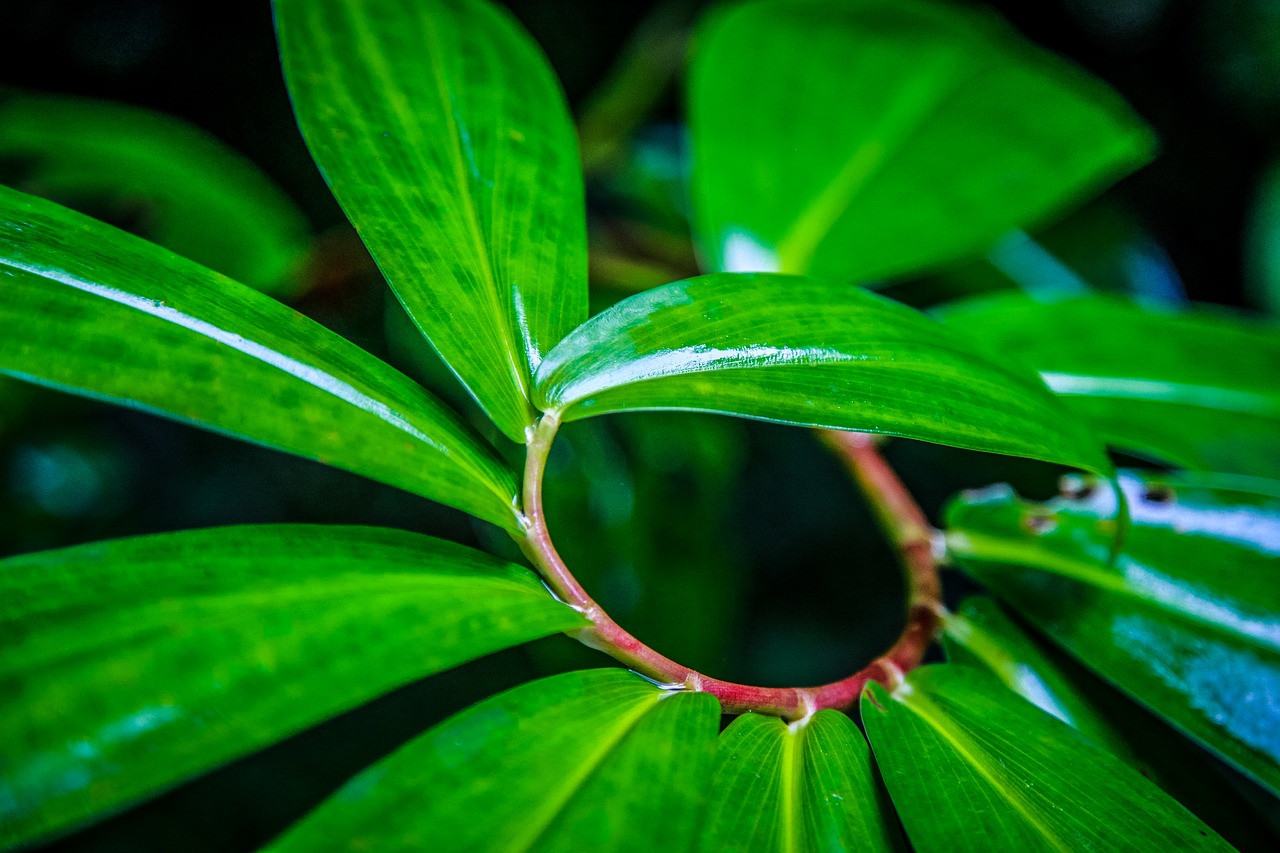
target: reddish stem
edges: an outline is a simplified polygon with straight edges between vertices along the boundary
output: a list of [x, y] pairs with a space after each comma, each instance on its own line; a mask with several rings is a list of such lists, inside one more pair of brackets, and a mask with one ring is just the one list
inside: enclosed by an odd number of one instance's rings
[[717, 697], [725, 714], [756, 712], [798, 720], [825, 708], [847, 710], [856, 703], [866, 682], [873, 681], [892, 686], [909, 670], [919, 664], [939, 625], [939, 588], [928, 523], [903, 486], [870, 442], [844, 442], [845, 433], [831, 433], [830, 441], [838, 447], [878, 511], [906, 566], [910, 601], [906, 625], [897, 642], [882, 656], [852, 675], [823, 686], [799, 688], [773, 688], [744, 685], [712, 678], [675, 662], [642, 643], [613, 620], [584, 590], [558, 555], [547, 529], [542, 500], [542, 483], [548, 451], [559, 424], [558, 413], [549, 412], [529, 436], [523, 500], [526, 535], [518, 542], [554, 594], [586, 617], [591, 624], [572, 633], [580, 642], [604, 652], [636, 671], [667, 686], [709, 693]]

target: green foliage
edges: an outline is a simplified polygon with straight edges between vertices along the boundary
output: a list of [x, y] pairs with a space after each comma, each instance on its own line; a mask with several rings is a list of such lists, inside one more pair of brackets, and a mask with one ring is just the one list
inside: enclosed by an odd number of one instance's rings
[[304, 217], [282, 191], [248, 161], [202, 131], [164, 115], [121, 104], [32, 93], [0, 93], [0, 163], [12, 164], [0, 170], [0, 182], [79, 210], [125, 219], [141, 236], [256, 289], [279, 296], [289, 296], [302, 288], [308, 228]]
[[[1019, 287], [1043, 299], [1113, 287], [1113, 244], [1072, 256], [1069, 288], [1028, 260], [1053, 239], [1026, 232], [1149, 159], [1153, 136], [1112, 92], [981, 11], [925, 0], [748, 0], [724, 7], [698, 29], [690, 78], [694, 219], [710, 274], [659, 285], [587, 318], [584, 184], [564, 95], [539, 48], [509, 15], [483, 0], [276, 0], [276, 20], [286, 78], [303, 133], [322, 173], [418, 331], [433, 350], [478, 403], [479, 430], [393, 367], [270, 297], [211, 270], [176, 237], [166, 249], [17, 190], [0, 190], [0, 374], [165, 415], [362, 475], [491, 521], [477, 536], [502, 554], [519, 547], [539, 575], [465, 547], [402, 531], [343, 527], [236, 527], [127, 539], [0, 560], [0, 847], [34, 842], [104, 815], [428, 674], [558, 632], [636, 669], [581, 669], [529, 682], [464, 709], [367, 769], [272, 843], [272, 850], [904, 849], [897, 820], [917, 851], [1230, 849], [1190, 808], [1262, 850], [1249, 808], [1186, 780], [1186, 767], [1212, 767], [1203, 746], [1279, 794], [1280, 600], [1275, 576], [1280, 521], [1280, 405], [1275, 328], [1194, 307], [1174, 314], [1096, 297], [1038, 302], [1010, 294], [942, 309], [946, 323], [848, 282], [930, 272], [950, 262], [988, 263], [974, 289]], [[549, 457], [559, 422], [646, 409], [690, 410], [925, 441], [1112, 474], [1105, 444], [1210, 474], [1121, 475], [1132, 522], [1095, 476], [1069, 475], [1065, 498], [1029, 505], [1007, 485], [962, 493], [935, 531], [872, 443], [839, 446], [908, 571], [909, 625], [885, 658], [825, 688], [761, 688], [719, 682], [660, 655], [607, 617], [558, 556], [550, 531], [592, 537], [590, 513], [557, 527], [555, 515], [637, 494], [612, 471], [543, 472], [593, 456], [590, 424]], [[722, 448], [681, 467], [668, 444], [714, 445], [726, 433], [672, 423], [625, 439], [633, 459], [715, 480], [710, 499], [727, 504], [742, 460]], [[708, 530], [729, 510], [717, 505], [664, 544], [694, 542], [680, 561], [654, 547], [627, 565], [656, 583], [729, 550]], [[948, 558], [1062, 649], [1049, 652], [988, 601], [946, 614], [935, 571]], [[1065, 652], [1176, 727], [1172, 760], [1153, 761], [1130, 708], [1063, 656]], [[236, 183], [210, 190], [217, 168], [174, 157], [203, 212], [218, 210]], [[153, 158], [171, 139], [136, 122], [123, 129], [149, 140], [123, 153], [104, 143], [77, 163]], [[702, 629], [727, 621], [701, 586], [685, 584], [678, 619]], [[657, 514], [606, 527], [637, 539], [662, 539], [670, 528]], [[953, 663], [916, 668], [942, 621]], [[246, 190], [268, 221], [242, 219], [270, 242], [278, 207]], [[767, 519], [769, 497], [752, 505], [750, 524]], [[637, 491], [674, 502], [672, 484]], [[82, 167], [66, 189], [94, 190]], [[746, 712], [717, 733], [719, 711]]]

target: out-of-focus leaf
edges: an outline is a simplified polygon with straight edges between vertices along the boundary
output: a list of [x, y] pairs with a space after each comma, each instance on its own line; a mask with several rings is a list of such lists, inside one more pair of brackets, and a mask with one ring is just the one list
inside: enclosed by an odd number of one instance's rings
[[709, 411], [788, 423], [891, 434], [968, 448], [1048, 460], [1098, 471], [1110, 468], [1101, 447], [1062, 410], [1032, 375], [1011, 371], [977, 354], [977, 348], [912, 309], [857, 288], [794, 276], [728, 273], [704, 276], [663, 286], [628, 298], [572, 332], [545, 360], [537, 378], [537, 403], [545, 410], [562, 410], [568, 420], [624, 410], [677, 409]]
[[702, 851], [896, 851], [905, 849], [892, 809], [875, 773], [866, 741], [848, 716], [825, 709], [803, 723], [786, 724], [778, 718], [751, 714], [740, 715], [721, 735], [701, 840]]
[[1043, 301], [1081, 296], [1093, 291], [1123, 294], [1148, 303], [1182, 304], [1187, 300], [1184, 287], [1166, 252], [1129, 216], [1114, 204], [1094, 203], [1032, 234], [1019, 229], [1002, 237], [982, 257], [931, 278], [902, 286], [913, 294], [922, 291], [931, 296], [926, 302], [915, 297], [909, 304], [929, 304], [990, 291], [1019, 289]]
[[515, 478], [493, 451], [421, 387], [361, 349], [278, 302], [159, 247], [51, 203], [0, 186], [0, 373], [80, 394], [130, 405], [334, 465], [442, 502], [514, 530]]
[[482, 0], [275, 0], [276, 21], [286, 77], [302, 131], [328, 183], [415, 323], [505, 434], [521, 443], [534, 415], [527, 398], [530, 379], [544, 353], [587, 316], [584, 200], [576, 137], [559, 84], [539, 48], [506, 11]]
[[127, 539], [17, 557], [0, 562], [0, 761], [0, 845], [12, 845], [99, 815], [281, 738], [410, 681], [494, 651], [584, 624], [580, 615], [552, 599], [530, 572], [459, 545], [405, 532], [367, 528], [273, 526], [235, 527]]
[[[1280, 314], [1280, 162], [1276, 162], [1264, 175], [1259, 185], [1246, 236], [1246, 266], [1247, 280], [1254, 302], [1274, 315]], [[1280, 48], [1280, 36], [1276, 42]]]
[[1274, 725], [1280, 675], [1280, 498], [1123, 472], [1121, 479], [1133, 517], [1121, 553], [1111, 562], [1114, 497], [1084, 480], [1072, 496], [1040, 505], [1020, 501], [1007, 486], [962, 495], [946, 511], [948, 550], [965, 570], [1083, 662], [1168, 721], [1275, 792], [1280, 792], [1280, 730]]
[[1153, 155], [1153, 135], [1114, 93], [1078, 69], [1022, 40], [993, 16], [949, 4], [911, 0], [758, 0], [731, 6], [708, 22], [697, 37], [690, 86], [696, 216], [708, 265], [715, 270], [792, 272], [863, 281], [919, 270], [982, 251], [1010, 229], [1032, 226], [1146, 162]]
[[994, 352], [1038, 370], [1046, 383], [1114, 445], [1193, 468], [1280, 478], [1280, 329], [1204, 308], [1173, 312], [1158, 311], [1117, 300], [1096, 297], [1044, 304], [1013, 295], [961, 303], [942, 312], [945, 319]]
[[635, 675], [617, 668], [565, 673], [515, 688], [463, 711], [362, 773], [269, 848], [274, 853], [334, 849], [391, 851], [456, 850], [597, 850], [640, 851], [689, 849], [707, 783], [718, 724], [719, 704], [708, 694], [668, 693]]
[[0, 181], [92, 214], [112, 216], [143, 237], [263, 292], [286, 297], [298, 291], [300, 265], [307, 247], [308, 226], [303, 216], [281, 190], [249, 161], [203, 131], [171, 117], [124, 104], [33, 93], [0, 94], [0, 165]]
[[1021, 698], [978, 669], [948, 664], [923, 667], [908, 674], [903, 684], [892, 692], [872, 682], [861, 700], [862, 717], [881, 773], [914, 848], [924, 853], [942, 851], [1045, 850], [1067, 851], [1232, 850], [1220, 837], [1150, 781], [1070, 727]]
[[972, 595], [944, 623], [944, 643], [949, 661], [986, 670], [1007, 687], [1072, 726], [1107, 751], [1131, 765], [1215, 829], [1240, 851], [1271, 851], [1278, 840], [1233, 790], [1212, 780], [1223, 771], [1214, 760], [1167, 725], [1106, 686], [1064, 654], [1037, 641], [1014, 622], [993, 599]]

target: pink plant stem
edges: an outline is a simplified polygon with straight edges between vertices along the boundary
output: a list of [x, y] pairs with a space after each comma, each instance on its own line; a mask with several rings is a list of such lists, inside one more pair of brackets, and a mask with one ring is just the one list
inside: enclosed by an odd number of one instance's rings
[[827, 708], [846, 710], [855, 704], [868, 680], [891, 685], [920, 662], [939, 625], [938, 584], [928, 522], [870, 441], [846, 442], [844, 436], [866, 440], [865, 436], [831, 432], [829, 441], [837, 447], [871, 499], [897, 546], [907, 571], [910, 603], [906, 627], [896, 643], [885, 654], [857, 672], [841, 680], [817, 687], [775, 688], [742, 685], [705, 676], [666, 657], [641, 642], [614, 621], [585, 591], [559, 556], [549, 535], [543, 510], [542, 483], [549, 448], [559, 425], [558, 413], [549, 412], [530, 433], [523, 496], [525, 535], [518, 542], [555, 596], [584, 615], [590, 624], [571, 634], [586, 645], [605, 652], [633, 670], [670, 688], [707, 692], [718, 698], [725, 714], [763, 713], [795, 720]]

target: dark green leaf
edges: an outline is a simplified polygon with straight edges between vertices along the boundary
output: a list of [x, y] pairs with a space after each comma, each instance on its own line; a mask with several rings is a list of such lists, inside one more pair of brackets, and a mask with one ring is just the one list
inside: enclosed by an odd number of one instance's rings
[[1280, 161], [1276, 161], [1264, 174], [1258, 185], [1246, 235], [1246, 274], [1254, 302], [1274, 315], [1280, 314]]
[[0, 99], [0, 162], [17, 163], [19, 171], [0, 180], [83, 211], [129, 220], [143, 237], [262, 291], [286, 296], [297, 290], [308, 239], [308, 224], [290, 200], [253, 164], [206, 133], [176, 119], [132, 106], [60, 96], [22, 93]]
[[45, 201], [0, 188], [0, 373], [85, 395], [128, 404], [347, 469], [461, 509], [514, 530], [515, 475], [454, 416], [416, 384], [356, 346], [271, 299], [156, 246]]
[[1111, 564], [1113, 497], [1087, 483], [1067, 490], [1084, 497], [1060, 498], [1043, 505], [1023, 503], [1005, 486], [961, 496], [947, 511], [948, 549], [963, 568], [1099, 674], [1275, 792], [1280, 792], [1280, 730], [1274, 725], [1280, 677], [1280, 498], [1124, 473], [1121, 477], [1133, 518], [1121, 555]]
[[1204, 308], [1179, 312], [1149, 310], [1127, 302], [1099, 297], [1045, 304], [1011, 296], [977, 300], [947, 309], [945, 319], [991, 349], [1038, 370], [1048, 385], [1119, 448], [1145, 453], [1189, 467], [1280, 478], [1280, 329]]
[[1240, 850], [1271, 851], [1278, 840], [1228, 785], [1220, 764], [1164, 723], [1115, 692], [1061, 652], [1038, 641], [1020, 627], [990, 598], [976, 596], [966, 599], [957, 613], [950, 614], [944, 622], [944, 641], [949, 661], [982, 668], [1027, 700], [1071, 725], [1098, 745], [1135, 768], [1211, 826]]
[[0, 758], [0, 845], [10, 845], [99, 815], [267, 744], [409, 681], [494, 651], [583, 624], [579, 615], [550, 597], [530, 572], [458, 545], [404, 532], [369, 528], [275, 526], [236, 527], [127, 539], [17, 557], [0, 562]]
[[363, 772], [269, 849], [277, 851], [379, 850], [643, 851], [689, 849], [707, 779], [718, 724], [719, 704], [708, 694], [668, 693], [635, 675], [615, 668], [567, 673], [527, 684], [477, 704], [439, 725], [388, 758]]
[[739, 716], [721, 736], [700, 849], [708, 851], [892, 851], [905, 849], [891, 807], [875, 773], [866, 741], [848, 716], [825, 709], [803, 723], [786, 724], [778, 718], [751, 714]]
[[583, 193], [576, 138], [558, 82], [538, 47], [507, 13], [481, 0], [275, 0], [276, 20], [286, 76], [302, 131], [329, 184], [415, 323], [506, 435], [522, 443], [534, 415], [527, 398], [531, 376], [546, 351], [586, 317], [586, 247]]
[[1009, 371], [971, 351], [976, 348], [912, 309], [854, 287], [799, 277], [761, 274], [714, 274], [671, 284], [628, 298], [576, 329], [545, 360], [537, 378], [537, 400], [542, 409], [563, 411], [567, 420], [616, 411], [665, 408], [710, 411], [789, 423], [891, 434], [968, 448], [1049, 460], [1096, 470], [1110, 468], [1101, 447], [1080, 429], [1031, 375]]
[[1232, 850], [1213, 831], [1140, 774], [1056, 718], [1035, 707], [978, 670], [953, 664], [915, 669], [893, 693], [872, 682], [862, 699], [862, 715], [877, 763], [913, 846], [922, 853], [937, 851], [1047, 850], [1066, 851]]
[[1010, 229], [1034, 225], [1146, 162], [1153, 153], [1153, 136], [1114, 93], [1073, 66], [1028, 44], [988, 13], [920, 0], [759, 0], [734, 5], [708, 22], [696, 40], [690, 87], [695, 206], [708, 263], [716, 270], [792, 272], [863, 281], [925, 268], [983, 250]]

